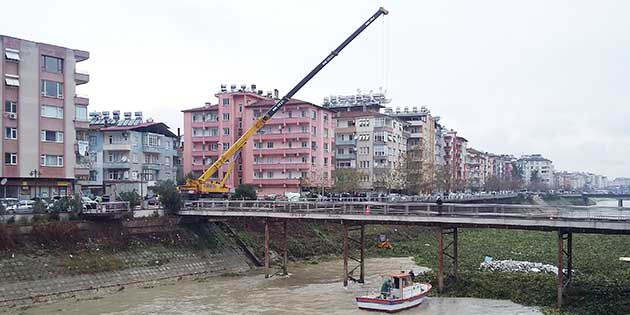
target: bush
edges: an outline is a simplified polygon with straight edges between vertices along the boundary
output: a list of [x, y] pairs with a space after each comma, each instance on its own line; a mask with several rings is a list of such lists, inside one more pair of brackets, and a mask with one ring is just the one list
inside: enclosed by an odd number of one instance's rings
[[17, 221], [18, 224], [23, 225], [28, 225], [30, 223], [29, 219], [25, 216], [21, 216]]
[[15, 243], [11, 237], [8, 233], [3, 225], [0, 225], [0, 250], [4, 250], [12, 248], [15, 246]]
[[181, 209], [183, 202], [180, 194], [174, 182], [170, 180], [165, 181], [160, 181], [153, 187], [150, 189], [157, 194], [160, 202], [164, 208], [165, 214], [177, 212]]
[[36, 214], [42, 214], [46, 212], [46, 206], [41, 199], [37, 199], [34, 204], [33, 207], [33, 212]]
[[135, 191], [122, 192], [118, 194], [118, 199], [121, 201], [129, 202], [129, 206], [132, 211], [136, 207], [141, 204], [142, 200], [142, 197], [134, 190]]
[[8, 224], [15, 224], [16, 221], [15, 216], [12, 216], [8, 218], [6, 222]]
[[243, 185], [238, 186], [235, 191], [234, 198], [239, 199], [252, 200], [256, 200], [257, 198], [257, 194], [255, 189], [254, 186], [250, 185], [243, 184]]
[[75, 246], [80, 241], [84, 240], [84, 233], [76, 224], [68, 222], [52, 222], [48, 223], [38, 223], [33, 225], [32, 235], [39, 244], [43, 244], [45, 246], [57, 246], [65, 248], [70, 248]]
[[35, 223], [44, 223], [48, 222], [48, 216], [45, 214], [35, 214], [33, 217], [32, 222]]

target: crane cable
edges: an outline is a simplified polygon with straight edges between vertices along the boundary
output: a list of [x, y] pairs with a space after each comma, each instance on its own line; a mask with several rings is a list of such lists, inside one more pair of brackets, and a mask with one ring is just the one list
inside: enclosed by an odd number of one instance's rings
[[[388, 67], [387, 62], [388, 53], [386, 49], [387, 43], [388, 38], [389, 40], [388, 32], [388, 28], [386, 22], [387, 19], [382, 19], [382, 26], [381, 35], [382, 33], [381, 42], [381, 88], [384, 90], [381, 92], [386, 93], [387, 89], [389, 71]], [[382, 1], [382, 6], [384, 6], [384, 1]]]

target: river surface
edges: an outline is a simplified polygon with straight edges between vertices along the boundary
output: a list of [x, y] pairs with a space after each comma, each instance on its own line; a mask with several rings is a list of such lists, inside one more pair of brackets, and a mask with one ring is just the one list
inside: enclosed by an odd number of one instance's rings
[[[87, 300], [65, 300], [49, 304], [41, 305], [25, 310], [20, 314], [98, 314], [121, 315], [160, 314], [174, 315], [203, 314], [363, 314], [371, 315], [376, 313], [358, 310], [354, 302], [354, 296], [377, 290], [383, 275], [394, 271], [409, 270], [421, 271], [423, 268], [416, 266], [410, 258], [375, 258], [366, 260], [366, 270], [367, 276], [365, 285], [351, 284], [347, 290], [342, 287], [342, 261], [333, 261], [316, 264], [298, 264], [290, 266], [291, 275], [287, 277], [274, 277], [267, 279], [258, 271], [232, 277], [216, 277], [198, 281], [186, 280], [149, 288], [128, 288], [120, 292], [108, 295], [101, 299]], [[398, 314], [449, 315], [500, 315], [513, 314], [524, 315], [543, 314], [535, 308], [525, 307], [508, 301], [464, 298], [430, 298], [420, 306]]]

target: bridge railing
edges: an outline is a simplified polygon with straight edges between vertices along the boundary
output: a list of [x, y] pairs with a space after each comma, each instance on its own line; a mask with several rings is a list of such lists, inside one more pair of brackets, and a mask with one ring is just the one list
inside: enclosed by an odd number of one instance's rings
[[589, 206], [567, 206], [561, 207], [526, 205], [472, 204], [444, 204], [440, 206], [433, 203], [409, 203], [357, 202], [305, 201], [296, 202], [280, 201], [233, 201], [210, 200], [206, 201], [194, 201], [182, 211], [230, 211], [253, 212], [289, 213], [343, 215], [374, 215], [397, 216], [465, 216], [505, 218], [550, 219], [559, 219], [612, 220], [630, 220], [630, 208], [601, 207]]

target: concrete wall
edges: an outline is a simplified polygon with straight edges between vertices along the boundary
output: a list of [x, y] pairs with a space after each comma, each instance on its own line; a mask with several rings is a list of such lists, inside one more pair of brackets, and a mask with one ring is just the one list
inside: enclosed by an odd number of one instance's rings
[[18, 112], [18, 121], [19, 125], [18, 136], [18, 164], [20, 177], [29, 177], [31, 170], [40, 170], [40, 154], [39, 150], [40, 136], [40, 129], [39, 125], [40, 109], [39, 50], [36, 43], [22, 40], [20, 50], [20, 62], [19, 66], [20, 80]]

